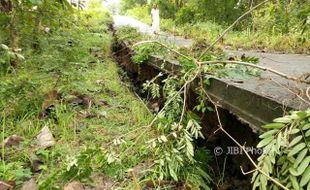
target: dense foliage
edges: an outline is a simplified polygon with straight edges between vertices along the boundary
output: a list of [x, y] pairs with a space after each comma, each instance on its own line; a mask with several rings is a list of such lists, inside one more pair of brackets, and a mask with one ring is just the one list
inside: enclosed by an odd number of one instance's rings
[[[310, 189], [310, 119], [310, 110], [298, 111], [292, 112], [288, 115], [280, 118], [275, 119], [273, 123], [262, 126], [268, 130], [260, 136], [261, 140], [257, 147], [259, 148], [263, 148], [263, 154], [258, 159], [260, 166], [267, 176], [273, 176], [288, 188], [296, 190], [301, 189]], [[253, 175], [253, 190], [257, 187], [260, 189], [279, 189], [275, 184], [269, 184], [267, 177], [260, 172], [256, 171]]]
[[[235, 48], [258, 49], [273, 51], [304, 53], [309, 53], [310, 44], [309, 15], [310, 9], [306, 0], [288, 1], [290, 0], [282, 0], [278, 1], [270, 1], [254, 11], [243, 19], [239, 24], [234, 27], [232, 32], [228, 33], [221, 44]], [[212, 41], [223, 32], [226, 27], [234, 22], [238, 17], [251, 8], [263, 0], [228, 0], [230, 1], [206, 0], [199, 1], [193, 0], [182, 1], [153, 1], [149, 4], [145, 1], [141, 2], [137, 5], [126, 9], [126, 13], [150, 24], [150, 18], [149, 14], [152, 3], [158, 3], [161, 11], [161, 25], [162, 29], [180, 35], [196, 39], [203, 39], [210, 43]], [[124, 4], [127, 5], [127, 0], [123, 0]]]
[[[191, 82], [195, 79], [200, 85], [196, 86], [195, 90], [199, 96], [195, 110], [199, 112], [210, 112], [214, 111], [214, 107], [210, 107], [205, 101], [207, 99], [213, 102], [206, 93], [205, 87], [210, 84], [208, 79], [203, 80], [200, 76], [203, 72], [209, 75], [224, 78], [247, 77], [258, 74], [257, 70], [244, 67], [239, 65], [235, 67], [230, 65], [198, 65], [190, 58], [196, 55], [188, 51], [183, 52], [185, 54], [173, 57], [174, 52], [177, 48], [152, 41], [152, 37], [146, 37], [138, 36], [134, 29], [126, 28], [118, 30], [117, 35], [128, 44], [132, 44], [132, 41], [136, 42], [145, 39], [144, 43], [139, 43], [134, 44], [135, 55], [131, 59], [138, 64], [144, 64], [150, 62], [152, 56], [159, 56], [163, 59], [179, 59], [180, 67], [176, 73], [169, 70], [165, 70], [165, 63], [160, 67], [165, 74], [160, 73], [151, 80], [148, 80], [143, 86], [143, 90], [148, 92], [149, 96], [155, 99], [161, 97], [165, 102], [163, 108], [157, 115], [157, 122], [153, 123], [157, 131], [157, 137], [150, 140], [149, 142], [156, 151], [154, 157], [160, 157], [155, 161], [156, 165], [157, 176], [161, 179], [171, 178], [175, 180], [188, 179], [187, 174], [191, 175], [195, 178], [190, 179], [203, 188], [208, 190], [209, 186], [202, 186], [203, 182], [208, 183], [207, 173], [200, 173], [204, 170], [196, 162], [196, 155], [200, 152], [193, 142], [199, 138], [203, 138], [201, 131], [201, 122], [199, 117], [191, 111], [186, 109], [187, 88], [194, 88]], [[257, 148], [262, 149], [262, 153], [255, 168], [252, 181], [253, 189], [280, 189], [279, 184], [288, 189], [304, 189], [309, 187], [309, 180], [310, 176], [309, 169], [310, 162], [309, 155], [309, 110], [304, 111], [295, 111], [284, 117], [275, 119], [273, 123], [262, 126], [268, 130], [259, 137], [263, 140], [257, 144]], [[225, 60], [225, 55], [216, 54], [209, 52], [202, 57], [203, 61], [221, 60]], [[241, 61], [255, 64], [258, 60], [252, 57], [241, 57]], [[190, 166], [190, 170], [182, 165]], [[192, 185], [192, 181], [187, 182]]]
[[[32, 178], [41, 189], [62, 189], [65, 184], [73, 180], [77, 180], [89, 185], [97, 186], [96, 179], [103, 176], [112, 184], [119, 179], [127, 178], [126, 170], [140, 163], [146, 152], [142, 145], [138, 147], [138, 153], [131, 156], [125, 155], [121, 158], [116, 156], [132, 144], [130, 137], [125, 137], [114, 146], [101, 147], [102, 144], [111, 142], [122, 134], [147, 124], [151, 116], [146, 110], [144, 105], [132, 94], [120, 79], [119, 70], [111, 58], [110, 48], [112, 41], [112, 35], [109, 29], [112, 21], [108, 12], [97, 5], [89, 6], [93, 8], [78, 12], [65, 2], [53, 1], [16, 1], [13, 9], [8, 1], [6, 6], [2, 5], [6, 12], [1, 12], [2, 20], [0, 31], [1, 36], [0, 57], [0, 121], [1, 131], [0, 180], [1, 186], [5, 183], [19, 189], [24, 183]], [[43, 127], [48, 127], [54, 139], [55, 144], [50, 147], [42, 147], [38, 137]], [[33, 18], [38, 16], [41, 23], [37, 31]], [[19, 139], [18, 143], [9, 144], [14, 137]], [[12, 18], [15, 22], [14, 28], [16, 32], [12, 35]], [[128, 186], [127, 182], [119, 186]], [[45, 12], [40, 14], [38, 10]], [[115, 146], [121, 144], [121, 147]]]
[[[200, 38], [191, 49], [175, 47], [171, 45], [164, 46], [159, 43], [148, 43], [134, 44], [142, 40], [155, 40], [150, 36], [142, 36], [134, 29], [127, 27], [118, 30], [115, 34], [118, 39], [134, 46], [135, 53], [132, 57], [133, 62], [142, 66], [155, 55], [165, 59], [176, 59], [180, 62], [178, 73], [171, 73], [165, 70], [163, 65], [159, 68], [162, 72], [142, 85], [141, 92], [146, 94], [148, 100], [154, 101], [159, 100], [163, 102], [162, 106], [157, 104], [152, 112], [131, 90], [126, 77], [113, 62], [111, 49], [112, 39], [110, 14], [102, 8], [100, 0], [91, 1], [86, 10], [80, 10], [87, 6], [79, 1], [73, 5], [65, 0], [2, 0], [0, 4], [0, 122], [1, 129], [0, 184], [19, 189], [27, 181], [34, 179], [39, 189], [61, 189], [70, 181], [79, 181], [91, 188], [108, 189], [119, 188], [126, 189], [165, 188], [210, 189], [215, 181], [207, 163], [212, 159], [207, 148], [196, 146], [195, 142], [203, 139], [201, 114], [212, 112], [218, 113], [216, 104], [210, 105], [206, 100], [212, 101], [205, 92], [210, 83], [210, 79], [201, 77], [207, 74], [221, 78], [246, 79], [260, 74], [257, 68], [241, 65], [223, 64], [229, 57], [216, 47], [202, 55], [200, 62], [196, 60], [201, 53], [200, 46], [206, 47], [203, 37], [207, 31], [209, 41], [213, 39], [246, 10], [262, 1], [210, 0], [165, 0], [151, 1], [159, 4], [165, 29]], [[259, 137], [263, 140], [257, 146], [269, 152], [260, 156], [258, 165], [264, 173], [256, 171], [253, 176], [253, 188], [266, 189], [267, 185], [277, 190], [278, 186], [269, 179], [274, 179], [289, 188], [302, 189], [310, 186], [309, 153], [309, 138], [310, 134], [309, 111], [297, 111], [264, 126], [268, 130]], [[305, 1], [292, 1], [280, 0], [269, 4], [250, 15], [235, 29], [241, 31], [248, 30], [255, 33], [281, 35], [288, 34], [294, 41], [297, 33], [300, 45], [307, 44], [309, 7], [305, 6]], [[123, 11], [149, 21], [150, 1], [142, 0], [123, 0]], [[188, 92], [194, 88], [198, 95], [196, 104], [192, 111], [187, 107]], [[259, 60], [252, 57], [235, 57], [234, 60], [255, 65]], [[49, 136], [53, 141], [52, 145], [42, 146], [42, 136]], [[42, 130], [47, 128], [50, 134], [42, 135]]]

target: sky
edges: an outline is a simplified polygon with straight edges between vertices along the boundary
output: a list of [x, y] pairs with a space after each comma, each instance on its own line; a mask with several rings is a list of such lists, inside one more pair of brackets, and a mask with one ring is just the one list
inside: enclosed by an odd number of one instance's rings
[[115, 5], [120, 4], [120, 1], [122, 0], [104, 0], [104, 4], [117, 4]]

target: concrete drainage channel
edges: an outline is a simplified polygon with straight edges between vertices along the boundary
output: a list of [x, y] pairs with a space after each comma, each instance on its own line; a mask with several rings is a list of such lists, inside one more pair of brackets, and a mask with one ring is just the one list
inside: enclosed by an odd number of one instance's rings
[[[207, 139], [201, 140], [196, 143], [197, 147], [204, 147], [209, 150], [214, 159], [210, 162], [213, 173], [213, 176], [217, 179], [213, 181], [222, 181], [221, 189], [251, 189], [251, 183], [250, 185], [251, 176], [247, 176], [243, 175], [240, 169], [241, 165], [246, 172], [253, 169], [251, 164], [248, 159], [236, 145], [224, 134], [220, 132], [214, 133], [214, 132], [218, 127], [218, 122], [215, 113], [209, 112], [206, 114], [196, 113], [201, 117], [204, 135]], [[131, 57], [134, 53], [125, 42], [121, 42], [116, 40], [113, 46], [114, 57], [127, 74], [136, 90], [137, 94], [143, 99], [145, 98], [145, 94], [141, 93], [142, 85], [146, 80], [150, 80], [160, 72], [164, 73], [168, 72], [177, 72], [180, 66], [176, 62], [165, 60], [165, 68], [160, 67], [164, 61], [159, 57], [152, 57], [148, 63], [139, 65], [132, 62]], [[223, 126], [230, 134], [242, 144], [246, 143], [247, 148], [254, 147], [249, 150], [253, 158], [257, 157], [262, 153], [254, 148], [258, 142], [258, 134], [261, 129], [252, 124], [245, 123], [244, 120], [239, 118], [226, 109], [228, 107], [224, 107], [219, 110]], [[193, 109], [197, 102], [196, 101], [197, 96], [192, 88], [189, 93], [187, 104], [189, 109]], [[150, 109], [155, 108], [151, 105], [155, 105], [160, 108], [163, 106], [162, 101], [159, 99], [148, 103]], [[159, 85], [167, 75], [164, 74], [159, 80]], [[217, 86], [220, 82], [218, 81], [213, 81]], [[257, 121], [259, 126], [261, 121]], [[231, 90], [229, 88], [225, 90]], [[215, 95], [210, 94], [214, 97]]]

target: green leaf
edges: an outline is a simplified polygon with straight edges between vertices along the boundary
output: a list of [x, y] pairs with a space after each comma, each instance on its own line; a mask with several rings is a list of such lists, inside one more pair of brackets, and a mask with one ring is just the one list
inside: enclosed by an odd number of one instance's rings
[[274, 139], [273, 136], [271, 136], [269, 137], [264, 139], [258, 143], [257, 148], [260, 148], [266, 146], [268, 144]]
[[279, 131], [278, 129], [274, 129], [269, 131], [268, 131], [259, 136], [259, 138], [263, 139], [264, 138], [271, 136]]
[[309, 156], [301, 162], [297, 169], [295, 168], [290, 168], [289, 170], [292, 175], [297, 177], [298, 176], [302, 175], [306, 169], [307, 168], [309, 167], [310, 160], [310, 156]]
[[310, 185], [310, 167], [308, 167], [305, 172], [304, 172], [300, 181], [300, 186], [302, 187], [306, 185], [308, 182]]
[[9, 47], [4, 44], [2, 44], [0, 45], [2, 49], [7, 50], [9, 50]]
[[310, 129], [305, 133], [305, 137], [306, 137], [310, 136]]
[[301, 173], [303, 172], [301, 172], [294, 168], [289, 168], [289, 170], [290, 174], [297, 177], [303, 174]]
[[302, 128], [302, 130], [306, 130], [310, 129], [310, 123], [305, 124]]
[[304, 149], [300, 152], [299, 153], [294, 163], [294, 166], [292, 167], [297, 168], [300, 163], [304, 158], [307, 154], [308, 150], [309, 149]]
[[267, 185], [267, 181], [268, 182], [266, 177], [264, 175], [260, 175], [260, 179], [261, 183], [260, 186], [262, 190], [268, 190], [266, 189]]
[[299, 117], [300, 120], [304, 119], [308, 116], [307, 112], [303, 111], [300, 111], [295, 114]]
[[207, 78], [204, 80], [204, 84], [207, 86], [211, 86], [209, 85], [211, 84], [209, 78]]
[[270, 156], [266, 156], [264, 160], [264, 162], [267, 166], [268, 170], [268, 173], [272, 173], [273, 169], [271, 161], [269, 157]]
[[257, 186], [258, 188], [260, 184], [260, 183], [259, 179], [261, 178], [257, 177], [256, 177], [254, 182], [252, 186], [252, 190], [255, 190]]
[[289, 152], [288, 157], [291, 157], [299, 152], [304, 148], [305, 148], [306, 144], [305, 143], [301, 143], [296, 146]]
[[278, 118], [273, 120], [273, 122], [280, 123], [284, 123], [285, 124], [293, 122], [292, 121], [292, 120], [289, 116], [285, 116], [285, 117]]
[[277, 129], [282, 128], [286, 125], [282, 123], [271, 123], [269, 124], [264, 125], [261, 127], [268, 129]]
[[283, 165], [286, 160], [286, 156], [282, 156], [278, 159], [277, 164], [278, 165]]
[[306, 170], [305, 169], [309, 167], [310, 160], [310, 156], [307, 156], [300, 164], [297, 169], [298, 173], [302, 173]]
[[289, 143], [289, 147], [293, 147], [294, 146], [298, 143], [303, 139], [303, 136], [301, 135], [296, 137]]
[[292, 187], [293, 185], [294, 190], [299, 190], [299, 188], [300, 190], [299, 185], [297, 181], [297, 178], [294, 176], [290, 176], [290, 180], [292, 183]]
[[178, 181], [178, 177], [171, 165], [169, 165], [169, 172], [171, 177], [176, 181]]
[[297, 133], [301, 131], [298, 129], [293, 129], [289, 131], [289, 134], [292, 135]]
[[278, 186], [273, 184], [273, 189], [271, 190], [279, 190], [279, 187]]

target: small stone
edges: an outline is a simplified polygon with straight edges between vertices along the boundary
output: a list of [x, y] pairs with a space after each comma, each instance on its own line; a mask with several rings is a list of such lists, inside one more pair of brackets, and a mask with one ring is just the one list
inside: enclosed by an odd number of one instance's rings
[[84, 186], [82, 186], [84, 185], [80, 183], [75, 181], [76, 182], [72, 182], [66, 185], [65, 184], [64, 190], [85, 190]]
[[45, 148], [52, 147], [55, 143], [55, 141], [51, 132], [47, 126], [43, 127], [45, 128], [42, 128], [38, 136], [37, 137], [38, 145], [43, 148]]
[[38, 187], [34, 179], [32, 179], [24, 183], [21, 189], [22, 190], [38, 190]]
[[9, 137], [4, 140], [4, 146], [7, 147], [11, 147], [18, 146], [24, 139], [22, 137], [15, 135], [13, 135]]
[[32, 161], [31, 164], [31, 171], [35, 173], [38, 172], [40, 172], [42, 170], [41, 166], [45, 164], [41, 161], [42, 160], [36, 159]]

